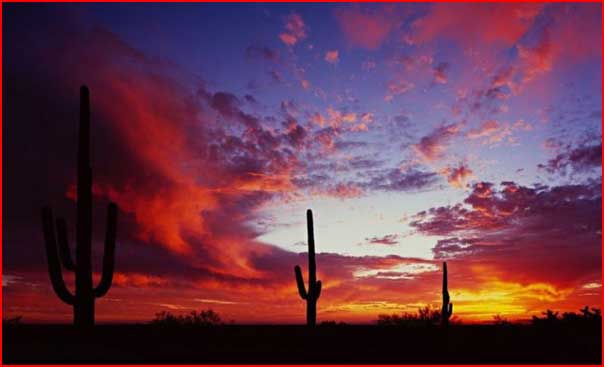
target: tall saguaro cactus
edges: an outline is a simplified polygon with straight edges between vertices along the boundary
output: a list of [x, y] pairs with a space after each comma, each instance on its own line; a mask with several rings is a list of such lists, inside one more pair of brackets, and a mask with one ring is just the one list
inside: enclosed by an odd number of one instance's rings
[[[66, 220], [57, 217], [55, 234], [52, 211], [49, 206], [42, 209], [42, 220], [49, 274], [53, 288], [58, 297], [66, 304], [73, 306], [74, 312], [74, 325], [83, 328], [94, 326], [94, 306], [95, 298], [100, 298], [106, 294], [111, 286], [114, 269], [114, 259], [117, 225], [117, 205], [111, 202], [108, 207], [104, 249], [103, 266], [101, 280], [97, 287], [93, 287], [91, 259], [92, 229], [92, 170], [90, 166], [90, 113], [89, 92], [87, 86], [82, 86], [80, 90], [80, 111], [77, 174], [77, 209], [75, 262], [72, 260], [69, 247]], [[64, 281], [60, 264], [67, 270], [75, 272], [75, 294], [71, 294]]]
[[316, 326], [316, 307], [317, 301], [320, 296], [322, 283], [316, 280], [316, 271], [315, 252], [314, 233], [312, 212], [309, 208], [307, 212], [308, 249], [308, 253], [309, 263], [308, 267], [309, 277], [308, 291], [306, 290], [300, 266], [295, 266], [295, 275], [299, 293], [302, 299], [306, 300], [307, 306], [307, 326]]
[[443, 262], [443, 272], [442, 295], [443, 299], [442, 304], [442, 309], [441, 322], [442, 326], [448, 326], [450, 317], [451, 317], [453, 310], [453, 305], [450, 301], [450, 297], [448, 291], [448, 281], [447, 266], [446, 262]]

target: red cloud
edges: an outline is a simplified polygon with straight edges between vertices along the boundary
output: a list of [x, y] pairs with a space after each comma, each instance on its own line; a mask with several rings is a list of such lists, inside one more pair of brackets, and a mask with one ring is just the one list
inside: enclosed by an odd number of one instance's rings
[[[576, 287], [587, 279], [599, 278], [600, 266], [599, 258], [600, 246], [601, 214], [600, 202], [601, 198], [599, 184], [568, 185], [548, 188], [544, 186], [526, 187], [510, 182], [504, 182], [498, 187], [490, 183], [474, 184], [473, 190], [463, 202], [454, 205], [434, 208], [417, 214], [410, 225], [425, 235], [445, 236], [447, 240], [438, 242], [434, 250], [437, 258], [453, 258], [471, 264], [483, 264], [491, 269], [491, 275], [522, 282], [545, 282], [564, 287]], [[553, 273], [546, 269], [557, 269]], [[586, 262], [587, 257], [595, 260]], [[572, 221], [568, 220], [569, 216], [573, 217]]]
[[541, 12], [542, 4], [530, 3], [501, 4], [491, 3], [438, 3], [432, 5], [427, 15], [417, 20], [414, 25], [415, 31], [414, 41], [420, 43], [427, 42], [439, 37], [452, 39], [466, 46], [486, 45], [494, 42], [498, 42], [506, 46], [514, 45], [529, 28], [536, 16]]
[[392, 30], [395, 28], [399, 21], [398, 17], [395, 13], [383, 8], [372, 12], [363, 10], [358, 7], [346, 7], [336, 10], [335, 16], [339, 26], [346, 38], [352, 46], [373, 50], [378, 49], [387, 38]]
[[594, 9], [587, 6], [576, 6], [576, 4], [565, 4], [556, 11], [552, 12], [550, 22], [541, 30], [540, 35], [535, 43], [525, 43], [517, 45], [518, 57], [518, 67], [524, 82], [528, 82], [543, 74], [550, 72], [555, 67], [570, 67], [588, 57], [596, 56], [600, 57], [601, 53], [601, 32], [597, 32], [600, 28], [600, 16], [601, 8]]
[[168, 280], [161, 277], [146, 274], [136, 273], [129, 273], [115, 272], [113, 279], [113, 285], [120, 287], [139, 287], [143, 288], [152, 287], [160, 287], [168, 285]]
[[[92, 92], [92, 102], [95, 125], [103, 128], [104, 135], [95, 136], [97, 146], [104, 152], [95, 161], [95, 191], [98, 196], [113, 200], [133, 223], [129, 233], [135, 240], [163, 247], [180, 256], [184, 255], [199, 267], [217, 274], [237, 274], [254, 278], [263, 276], [250, 260], [250, 256], [268, 251], [267, 246], [252, 240], [258, 235], [248, 222], [255, 211], [274, 195], [287, 195], [294, 187], [290, 180], [298, 161], [292, 152], [303, 148], [306, 137], [304, 129], [293, 121], [269, 129], [255, 116], [243, 110], [244, 105], [239, 98], [227, 92], [212, 93], [200, 86], [195, 95], [181, 81], [174, 70], [149, 60], [139, 53], [132, 50], [109, 32], [90, 31], [68, 42], [86, 44], [86, 47], [73, 47], [57, 57], [65, 65], [70, 65], [70, 79], [63, 82], [74, 86], [81, 80], [86, 80]], [[84, 58], [91, 63], [81, 64], [72, 62]], [[135, 64], [128, 62], [133, 56], [141, 60]], [[231, 131], [224, 129], [223, 121], [228, 121]]]

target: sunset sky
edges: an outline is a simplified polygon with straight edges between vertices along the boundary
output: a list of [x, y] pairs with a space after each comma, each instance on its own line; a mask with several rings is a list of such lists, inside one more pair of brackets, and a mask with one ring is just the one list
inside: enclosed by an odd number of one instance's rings
[[149, 321], [159, 310], [177, 313], [212, 308], [228, 320], [244, 323], [304, 323], [305, 307], [296, 290], [293, 267], [299, 263], [307, 274], [305, 209], [314, 211], [318, 275], [324, 286], [318, 305], [318, 321], [373, 322], [379, 314], [409, 312], [428, 304], [441, 307], [441, 262], [448, 261], [450, 294], [455, 317], [465, 322], [491, 320], [496, 313], [510, 319], [525, 319], [547, 309], [570, 311], [601, 304], [601, 4], [476, 4], [3, 4], [3, 317], [23, 316], [25, 322], [70, 322], [72, 310], [54, 295], [47, 273], [39, 212], [46, 203], [68, 219], [73, 247], [75, 214], [74, 189], [79, 85], [86, 84], [91, 90], [94, 194], [94, 265], [100, 270], [107, 201], [115, 201], [120, 208], [115, 281], [107, 296], [97, 301], [97, 321]]

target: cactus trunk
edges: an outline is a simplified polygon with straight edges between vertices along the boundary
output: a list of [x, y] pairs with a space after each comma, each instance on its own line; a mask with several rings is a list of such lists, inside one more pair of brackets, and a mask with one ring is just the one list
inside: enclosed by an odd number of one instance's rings
[[314, 231], [312, 211], [307, 209], [308, 252], [309, 263], [308, 267], [309, 275], [309, 279], [308, 292], [305, 288], [304, 282], [300, 266], [294, 267], [297, 285], [299, 293], [302, 299], [306, 300], [307, 304], [307, 326], [316, 326], [316, 305], [321, 292], [321, 281], [316, 281], [316, 267], [315, 254]]
[[[65, 220], [59, 218], [56, 222], [57, 236], [55, 237], [53, 218], [51, 209], [47, 207], [42, 210], [42, 218], [50, 278], [55, 292], [63, 302], [73, 306], [74, 314], [73, 322], [76, 327], [87, 328], [94, 326], [94, 311], [95, 299], [103, 296], [110, 287], [113, 275], [115, 245], [117, 225], [117, 207], [114, 203], [110, 203], [108, 208], [107, 227], [105, 242], [105, 250], [101, 283], [95, 288], [93, 287], [91, 259], [92, 251], [92, 171], [90, 165], [90, 109], [88, 88], [83, 86], [80, 91], [80, 115], [78, 145], [77, 180], [77, 210], [75, 264], [72, 260], [68, 243], [67, 228]], [[61, 263], [68, 271], [75, 271], [75, 295], [71, 294], [64, 282], [61, 270]]]
[[443, 299], [442, 303], [441, 320], [441, 325], [445, 327], [449, 325], [449, 320], [452, 314], [453, 305], [450, 301], [450, 298], [448, 290], [448, 282], [447, 265], [445, 261], [443, 264], [443, 271], [442, 294]]
[[80, 98], [80, 117], [78, 142], [77, 183], [77, 209], [76, 238], [77, 242], [76, 251], [76, 285], [75, 290], [76, 302], [74, 306], [74, 324], [84, 326], [94, 326], [94, 297], [92, 293], [91, 244], [92, 200], [92, 181], [90, 163], [90, 116], [89, 93], [86, 88], [82, 88]]
[[307, 300], [307, 325], [312, 327], [316, 325], [316, 307], [317, 301], [316, 299], [312, 301], [311, 300]]

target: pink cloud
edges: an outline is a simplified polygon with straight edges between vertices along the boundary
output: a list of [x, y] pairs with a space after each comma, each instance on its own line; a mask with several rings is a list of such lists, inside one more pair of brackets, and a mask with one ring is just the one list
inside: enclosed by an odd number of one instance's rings
[[442, 156], [450, 141], [452, 139], [460, 133], [461, 128], [461, 124], [454, 124], [442, 125], [434, 130], [429, 134], [421, 138], [421, 139], [418, 143], [411, 146], [419, 157], [428, 162], [434, 161]]
[[415, 87], [414, 83], [410, 82], [399, 77], [399, 78], [392, 80], [387, 83], [387, 92], [385, 98], [384, 96], [385, 101], [389, 102], [393, 100], [395, 96], [399, 95], [404, 94], [410, 91]]
[[500, 123], [495, 120], [487, 120], [481, 124], [478, 128], [470, 130], [466, 135], [469, 139], [475, 139], [487, 137], [493, 134], [498, 131], [501, 127]]
[[278, 36], [282, 42], [289, 46], [293, 46], [300, 41], [306, 38], [307, 32], [307, 27], [302, 18], [299, 14], [293, 13], [286, 18], [285, 31]]
[[503, 123], [493, 120], [484, 121], [478, 128], [469, 130], [465, 135], [470, 139], [481, 139], [483, 145], [495, 145], [501, 143], [515, 144], [518, 141], [514, 134], [517, 131], [528, 131], [532, 130], [532, 125], [521, 120], [519, 120], [512, 124], [507, 122]]
[[384, 245], [391, 246], [396, 245], [400, 242], [398, 242], [399, 235], [395, 234], [390, 234], [380, 237], [376, 237], [368, 238], [364, 239], [366, 240], [368, 244]]
[[362, 188], [354, 184], [348, 184], [340, 183], [329, 187], [324, 190], [313, 192], [316, 194], [343, 199], [355, 198], [361, 196], [363, 192]]

